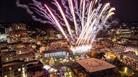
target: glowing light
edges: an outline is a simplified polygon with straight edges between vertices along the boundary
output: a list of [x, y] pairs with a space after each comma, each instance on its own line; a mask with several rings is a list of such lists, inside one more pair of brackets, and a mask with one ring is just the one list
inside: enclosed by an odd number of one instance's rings
[[72, 50], [74, 54], [77, 53], [84, 53], [90, 50], [91, 49], [91, 45], [81, 45], [83, 46], [71, 47], [71, 51]]
[[6, 74], [4, 77], [8, 77]]
[[57, 69], [52, 68], [48, 65], [44, 65], [44, 67], [42, 67], [50, 72], [57, 72]]
[[46, 47], [42, 46], [42, 48], [41, 46], [39, 50], [40, 52], [41, 53], [42, 53], [46, 51]]
[[20, 67], [19, 69], [18, 67], [18, 71], [21, 71]]
[[24, 66], [23, 68], [22, 66], [22, 77], [27, 77], [25, 70]]
[[42, 44], [41, 41], [37, 41], [37, 45], [41, 45]]
[[124, 69], [124, 73], [127, 73], [128, 72], [128, 68], [126, 66]]
[[47, 70], [49, 70], [51, 67], [48, 65], [44, 65], [44, 67], [43, 68]]
[[138, 55], [138, 51], [135, 51], [135, 54]]
[[107, 52], [104, 56], [108, 59], [110, 60], [114, 60], [116, 58], [115, 54], [111, 52]]
[[33, 46], [31, 47], [35, 49], [37, 46], [35, 45], [31, 45]]

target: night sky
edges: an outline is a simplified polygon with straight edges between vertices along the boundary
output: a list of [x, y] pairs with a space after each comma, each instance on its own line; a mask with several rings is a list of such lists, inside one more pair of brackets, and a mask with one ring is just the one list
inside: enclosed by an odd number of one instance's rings
[[[31, 17], [26, 11], [25, 9], [21, 8], [16, 6], [16, 0], [0, 0], [0, 23], [4, 23], [17, 22], [31, 22], [33, 21]], [[138, 22], [138, 0], [108, 0], [112, 3], [110, 4], [116, 8], [116, 9], [115, 13], [117, 14], [113, 17], [119, 18], [121, 21], [126, 22]]]

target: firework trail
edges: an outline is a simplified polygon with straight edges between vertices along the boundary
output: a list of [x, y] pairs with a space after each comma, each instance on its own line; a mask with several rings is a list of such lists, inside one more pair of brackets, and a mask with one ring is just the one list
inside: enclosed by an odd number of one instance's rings
[[17, 0], [16, 5], [17, 3], [17, 6], [27, 9], [28, 13], [31, 14], [33, 19], [37, 21], [39, 21], [43, 23], [47, 23], [51, 24], [59, 30], [63, 35], [70, 43], [72, 45], [78, 46], [85, 45], [91, 45], [95, 39], [97, 35], [98, 32], [104, 28], [108, 28], [109, 26], [107, 22], [108, 20], [114, 13], [115, 8], [110, 7], [110, 3], [103, 3], [99, 0], [53, 0], [48, 4], [47, 5], [46, 1], [40, 0], [42, 1], [36, 0], [25, 1], [23, 0]]

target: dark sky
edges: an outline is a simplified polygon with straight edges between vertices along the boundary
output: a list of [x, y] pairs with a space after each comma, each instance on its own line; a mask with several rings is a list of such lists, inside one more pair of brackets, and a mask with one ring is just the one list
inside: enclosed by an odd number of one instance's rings
[[[18, 22], [22, 21], [29, 22], [33, 21], [31, 17], [26, 11], [26, 10], [22, 8], [16, 7], [16, 0], [0, 0], [0, 23], [13, 22]], [[138, 22], [138, 0], [110, 0], [111, 4], [116, 8], [116, 12], [114, 13], [116, 13], [115, 17], [120, 19], [121, 21], [128, 22]]]

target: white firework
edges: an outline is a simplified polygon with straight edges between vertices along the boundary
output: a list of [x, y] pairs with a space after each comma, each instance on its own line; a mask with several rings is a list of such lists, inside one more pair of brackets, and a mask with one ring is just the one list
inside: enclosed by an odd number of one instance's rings
[[77, 47], [77, 46], [81, 47], [82, 45], [84, 49], [84, 45], [85, 46], [90, 49], [88, 46], [92, 47], [92, 44], [93, 42], [96, 38], [98, 32], [104, 28], [108, 28], [109, 26], [107, 23], [107, 21], [114, 13], [115, 8], [110, 7], [110, 3], [105, 3], [105, 4], [98, 0], [55, 0], [51, 1], [51, 5], [47, 5], [46, 3], [38, 1], [39, 0], [33, 0], [29, 3], [23, 4], [25, 3], [20, 3], [23, 1], [21, 0], [17, 0], [17, 6], [21, 7], [26, 8], [29, 13], [32, 14], [32, 18], [37, 21], [39, 21], [45, 23], [49, 23], [56, 27], [63, 35], [72, 46], [71, 45], [71, 49], [74, 49], [73, 46]]

